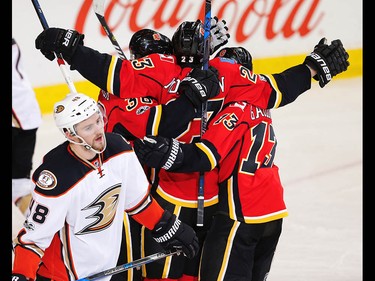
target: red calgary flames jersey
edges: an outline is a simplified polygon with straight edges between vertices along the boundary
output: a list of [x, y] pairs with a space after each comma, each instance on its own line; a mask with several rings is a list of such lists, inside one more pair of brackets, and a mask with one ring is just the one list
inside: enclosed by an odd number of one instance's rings
[[[113, 58], [109, 69], [116, 69], [112, 72], [108, 72], [108, 90], [113, 90], [116, 95], [125, 100], [122, 113], [127, 115], [130, 109], [133, 113], [131, 122], [122, 121], [122, 117], [116, 118], [122, 125], [122, 130], [131, 132], [134, 136], [139, 137], [149, 134], [156, 134], [165, 135], [159, 131], [153, 129], [158, 128], [160, 120], [162, 105], [178, 98], [177, 90], [181, 81], [189, 71], [189, 68], [182, 69], [176, 64], [174, 56], [153, 54], [137, 60], [129, 61], [123, 61]], [[278, 87], [278, 82], [282, 79], [281, 75], [258, 75], [231, 60], [220, 58], [211, 59], [209, 64], [218, 70], [221, 89], [219, 95], [207, 102], [207, 115], [209, 120], [219, 112], [224, 104], [236, 101], [245, 101], [264, 109], [271, 108], [276, 108], [282, 105], [283, 93]], [[197, 207], [197, 192], [199, 177], [199, 172], [181, 174], [168, 172], [162, 169], [158, 174], [158, 179], [151, 175], [152, 181], [158, 182], [157, 192], [165, 199], [178, 205], [189, 207]], [[195, 117], [189, 122], [178, 133], [172, 136], [181, 142], [186, 143], [196, 142], [200, 138], [201, 132], [201, 117], [202, 113], [198, 110]], [[205, 206], [217, 202], [217, 170], [205, 173]], [[181, 113], [177, 112], [171, 118], [177, 120], [181, 118]], [[108, 129], [116, 127], [109, 120]], [[111, 109], [106, 108], [108, 116], [112, 113]], [[303, 71], [308, 72], [307, 68], [303, 65]], [[310, 83], [305, 83], [307, 88]]]
[[183, 172], [195, 170], [208, 170], [219, 165], [219, 197], [218, 212], [223, 213], [235, 220], [250, 223], [261, 223], [281, 218], [287, 216], [287, 210], [283, 198], [283, 188], [279, 177], [278, 168], [274, 163], [277, 141], [275, 135], [269, 110], [261, 109], [244, 102], [228, 104], [210, 123], [207, 130], [199, 143], [181, 146], [185, 156], [189, 154], [189, 159], [184, 160], [183, 166], [177, 168], [173, 172]]

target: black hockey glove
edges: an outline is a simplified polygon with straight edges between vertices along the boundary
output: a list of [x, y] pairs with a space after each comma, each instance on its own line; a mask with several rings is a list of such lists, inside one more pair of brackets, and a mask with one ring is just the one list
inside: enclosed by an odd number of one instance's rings
[[305, 59], [304, 63], [318, 72], [313, 78], [317, 81], [322, 89], [326, 84], [330, 82], [333, 77], [340, 73], [346, 71], [349, 65], [348, 59], [349, 55], [344, 48], [342, 42], [338, 39], [331, 42], [331, 45], [327, 45], [327, 38], [322, 38], [319, 42], [314, 48], [314, 51], [309, 54]]
[[197, 68], [192, 69], [190, 73], [182, 80], [178, 89], [180, 94], [185, 94], [188, 98], [193, 104], [196, 109], [201, 108], [202, 103], [218, 95], [220, 91], [219, 81], [218, 76], [218, 72], [214, 67], [210, 66], [208, 70], [204, 70]]
[[217, 17], [216, 16], [212, 18], [211, 17], [210, 37], [211, 35], [210, 42], [210, 55], [211, 55], [216, 52], [219, 48], [227, 44], [230, 37], [230, 35], [228, 32], [228, 28], [226, 25], [226, 21], [224, 20], [219, 21]]
[[180, 221], [175, 215], [170, 213], [169, 211], [165, 210], [162, 217], [158, 223], [157, 223], [152, 231], [152, 235], [155, 241], [159, 243], [165, 250], [182, 250], [183, 254], [190, 259], [194, 258], [199, 251], [199, 247], [198, 238], [193, 228], [186, 224]]
[[74, 30], [69, 29], [53, 28], [48, 28], [38, 35], [35, 42], [36, 49], [39, 49], [44, 56], [51, 61], [55, 59], [55, 53], [60, 53], [67, 62], [67, 63], [71, 64], [71, 59], [75, 52], [78, 45], [83, 45], [84, 34], [80, 34], [80, 33]]
[[11, 279], [13, 281], [26, 281], [28, 280], [24, 275], [20, 274], [12, 274]]
[[162, 168], [166, 170], [173, 169], [178, 167], [182, 164], [183, 156], [183, 152], [180, 147], [180, 143], [176, 140], [172, 138], [167, 138], [159, 136], [146, 136], [142, 139], [136, 139], [134, 142], [134, 149], [137, 156], [140, 162], [150, 167], [157, 168]]

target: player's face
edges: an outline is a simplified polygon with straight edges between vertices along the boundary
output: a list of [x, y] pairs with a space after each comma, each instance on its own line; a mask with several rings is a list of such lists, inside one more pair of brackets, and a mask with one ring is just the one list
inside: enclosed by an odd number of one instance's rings
[[104, 149], [105, 145], [104, 126], [103, 118], [102, 114], [98, 113], [96, 113], [92, 115], [92, 116], [76, 125], [76, 131], [78, 135], [84, 139], [86, 143], [96, 150], [100, 151]]

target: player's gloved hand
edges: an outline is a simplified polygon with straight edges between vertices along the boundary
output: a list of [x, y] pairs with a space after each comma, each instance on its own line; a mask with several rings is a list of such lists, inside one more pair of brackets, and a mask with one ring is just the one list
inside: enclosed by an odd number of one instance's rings
[[142, 139], [136, 139], [134, 142], [134, 149], [137, 156], [140, 162], [150, 167], [157, 168], [162, 168], [166, 170], [173, 169], [178, 167], [182, 164], [183, 156], [184, 158], [183, 152], [178, 141], [172, 138], [167, 138], [160, 136], [154, 136], [150, 135], [145, 137]]
[[227, 44], [230, 37], [230, 35], [228, 32], [228, 28], [226, 25], [226, 21], [224, 20], [219, 21], [219, 20], [216, 16], [212, 18], [211, 17], [211, 22], [210, 33], [211, 37], [210, 44], [210, 55], [211, 55], [215, 52], [221, 47]]
[[26, 281], [30, 279], [27, 279], [24, 275], [20, 274], [12, 274], [11, 279], [13, 281]]
[[194, 68], [181, 82], [178, 90], [180, 94], [185, 94], [187, 97], [193, 104], [195, 108], [201, 108], [202, 103], [206, 101], [210, 98], [212, 98], [218, 95], [220, 91], [219, 81], [218, 76], [218, 72], [214, 67], [210, 66], [208, 70], [203, 70], [199, 68]]
[[180, 221], [175, 215], [170, 213], [169, 211], [165, 210], [159, 222], [157, 223], [152, 231], [152, 235], [155, 241], [159, 243], [164, 249], [169, 250], [182, 250], [183, 254], [187, 257], [191, 259], [198, 253], [199, 249], [198, 237], [192, 227]]
[[304, 63], [318, 72], [313, 78], [317, 81], [322, 89], [326, 84], [330, 82], [333, 77], [340, 73], [346, 71], [349, 65], [349, 60], [348, 62], [349, 55], [343, 46], [342, 42], [338, 39], [331, 42], [331, 46], [327, 44], [327, 38], [322, 38], [319, 42], [314, 48], [314, 51], [312, 52], [305, 58]]
[[60, 53], [67, 62], [67, 63], [71, 64], [71, 60], [76, 50], [78, 45], [83, 45], [84, 34], [80, 34], [80, 33], [74, 30], [69, 29], [53, 28], [48, 28], [40, 33], [36, 39], [35, 42], [36, 49], [39, 49], [44, 56], [51, 61], [55, 59], [55, 53]]

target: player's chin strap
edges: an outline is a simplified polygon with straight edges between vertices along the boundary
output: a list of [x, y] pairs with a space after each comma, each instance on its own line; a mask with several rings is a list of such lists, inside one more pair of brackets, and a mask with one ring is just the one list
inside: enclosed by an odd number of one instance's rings
[[68, 138], [67, 138], [69, 142], [79, 145], [84, 146], [87, 150], [91, 150], [96, 153], [99, 154], [103, 152], [106, 148], [106, 146], [107, 144], [105, 135], [103, 135], [104, 141], [104, 145], [103, 149], [99, 151], [95, 149], [86, 142], [83, 138], [78, 135], [74, 135], [79, 138], [82, 142], [77, 142], [72, 140]]

